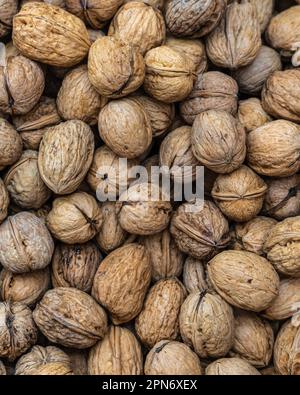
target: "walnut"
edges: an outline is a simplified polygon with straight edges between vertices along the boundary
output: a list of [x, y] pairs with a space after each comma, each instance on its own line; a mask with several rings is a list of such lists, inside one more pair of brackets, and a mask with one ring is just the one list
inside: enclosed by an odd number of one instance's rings
[[90, 350], [88, 360], [88, 371], [90, 375], [141, 375], [143, 372], [143, 359], [141, 347], [134, 334], [128, 329], [118, 326], [111, 326], [108, 332], [101, 342], [99, 342]]
[[47, 226], [54, 237], [63, 242], [69, 244], [84, 243], [90, 240], [98, 233], [101, 228], [103, 219], [101, 210], [95, 198], [87, 193], [85, 192], [78, 192], [64, 197], [56, 198], [53, 203], [52, 209], [48, 215], [46, 221]]
[[267, 27], [272, 17], [272, 16], [274, 9], [274, 0], [262, 0], [264, 1], [258, 0], [246, 0], [249, 2], [253, 5], [256, 10], [258, 19], [260, 24], [261, 32], [263, 33]]
[[164, 0], [125, 0], [124, 3], [128, 3], [134, 1], [142, 2], [146, 4], [148, 4], [161, 10], [164, 8]]
[[104, 337], [107, 331], [107, 317], [103, 308], [89, 295], [77, 289], [60, 287], [49, 290], [44, 296], [33, 312], [33, 317], [35, 322], [43, 334], [52, 342], [60, 344], [67, 347], [74, 347], [78, 349], [83, 349], [93, 346], [96, 342]]
[[208, 273], [210, 281], [218, 293], [229, 303], [234, 306], [247, 310], [258, 312], [263, 310], [270, 306], [275, 298], [278, 294], [279, 284], [279, 277], [269, 261], [266, 259], [248, 251], [239, 251], [229, 250], [220, 253], [211, 260], [208, 264]]
[[145, 371], [145, 375], [192, 375], [202, 375], [203, 373], [200, 361], [197, 355], [187, 346], [183, 343], [177, 341], [167, 340], [162, 340], [157, 343], [149, 352], [146, 357], [144, 369]]
[[221, 358], [209, 364], [206, 369], [205, 372], [206, 375], [231, 375], [229, 376], [236, 375], [260, 375], [259, 371], [249, 363], [243, 359], [239, 358]]
[[234, 79], [227, 75], [217, 71], [211, 71], [203, 74], [199, 73], [191, 93], [184, 101], [180, 103], [180, 114], [188, 124], [192, 125], [197, 115], [204, 111], [213, 110], [223, 110], [235, 115], [237, 111], [238, 89], [238, 85]]
[[33, 214], [28, 212], [18, 212], [20, 213], [8, 217], [0, 226], [0, 261], [4, 268], [15, 273], [24, 273], [35, 270], [43, 269], [50, 263], [54, 248], [54, 243], [48, 230], [43, 221]]
[[41, 177], [45, 183], [51, 190], [57, 194], [68, 194], [74, 192], [83, 180], [93, 160], [94, 146], [94, 136], [89, 126], [78, 120], [71, 120], [59, 124], [59, 125], [49, 128], [44, 135], [40, 145], [38, 160], [38, 164]]
[[22, 153], [23, 143], [22, 145], [22, 140], [20, 136], [12, 125], [0, 116], [0, 150], [1, 154], [0, 161], [0, 171], [5, 167], [11, 165], [17, 161], [20, 157]]
[[206, 277], [205, 267], [203, 263], [196, 259], [191, 257], [187, 257], [183, 269], [183, 283], [189, 293], [199, 292], [202, 293], [208, 289], [208, 285]]
[[6, 35], [11, 31], [13, 19], [14, 15], [18, 12], [18, 0], [0, 0], [0, 38], [4, 37]]
[[203, 165], [217, 173], [229, 173], [240, 167], [244, 161], [246, 154], [246, 134], [242, 125], [230, 114], [224, 111], [208, 110], [197, 115], [193, 124], [192, 129], [191, 136], [193, 152], [196, 157]]
[[250, 132], [271, 121], [272, 119], [264, 110], [260, 100], [256, 98], [250, 98], [250, 99], [239, 101], [239, 104], [237, 117], [240, 122], [245, 128], [246, 132]]
[[164, 339], [176, 340], [179, 335], [179, 314], [181, 306], [186, 296], [186, 290], [180, 281], [175, 278], [170, 279], [161, 280], [154, 284], [149, 291], [143, 306], [142, 310], [136, 319], [135, 324], [136, 332], [142, 342], [146, 347], [151, 348], [160, 341]]
[[5, 185], [0, 177], [0, 224], [4, 221], [7, 216], [8, 212], [9, 202], [9, 195]]
[[89, 52], [90, 42], [87, 30], [84, 24], [80, 19], [60, 8], [56, 6], [44, 3], [35, 2], [25, 4], [14, 18], [13, 25], [13, 40], [14, 44], [24, 56], [34, 60], [54, 66], [65, 67], [70, 67], [82, 61]]

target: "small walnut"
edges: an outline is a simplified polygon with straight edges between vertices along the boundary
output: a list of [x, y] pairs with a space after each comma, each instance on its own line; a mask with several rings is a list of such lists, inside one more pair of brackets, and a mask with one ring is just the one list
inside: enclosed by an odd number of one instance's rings
[[44, 296], [33, 312], [33, 317], [35, 322], [43, 334], [52, 342], [60, 344], [66, 347], [74, 347], [78, 349], [89, 348], [104, 337], [107, 331], [107, 317], [103, 308], [89, 295], [75, 288], [65, 288], [61, 287], [49, 290]]
[[211, 71], [203, 74], [199, 73], [198, 75], [192, 91], [188, 97], [180, 104], [180, 111], [181, 115], [188, 124], [192, 125], [197, 115], [204, 111], [213, 110], [223, 110], [235, 115], [237, 111], [238, 89], [238, 85], [234, 79], [227, 75], [217, 71]]
[[0, 150], [1, 154], [0, 161], [0, 171], [5, 167], [11, 165], [17, 161], [20, 157], [22, 153], [23, 143], [22, 145], [22, 140], [20, 136], [12, 125], [0, 116]]
[[8, 212], [9, 202], [9, 195], [5, 185], [1, 178], [0, 179], [0, 224], [4, 221], [7, 216]]
[[246, 134], [242, 125], [230, 114], [224, 111], [208, 110], [197, 115], [193, 124], [191, 134], [192, 146], [194, 154], [201, 163], [211, 170], [218, 173], [229, 173], [240, 167], [244, 161], [246, 154]]
[[83, 22], [78, 18], [59, 7], [49, 4], [37, 2], [33, 2], [25, 4], [14, 18], [13, 23], [13, 41], [18, 50], [25, 56], [31, 59], [54, 66], [63, 67], [70, 67], [82, 61], [89, 52], [90, 42], [87, 30]]
[[192, 257], [188, 257], [185, 262], [183, 269], [183, 283], [189, 293], [199, 292], [202, 293], [208, 289], [208, 286], [204, 264], [200, 261]]
[[102, 213], [97, 201], [94, 197], [85, 192], [78, 192], [64, 197], [56, 198], [53, 203], [52, 209], [48, 215], [46, 221], [47, 226], [54, 237], [63, 242], [69, 244], [84, 243], [92, 239], [99, 231], [102, 225]]
[[139, 244], [131, 243], [117, 249], [110, 253], [101, 263], [95, 276], [92, 291], [93, 297], [111, 313], [111, 318], [114, 324], [120, 324], [132, 320], [142, 309], [144, 299], [150, 283], [151, 277], [151, 266], [149, 256], [145, 248]]
[[135, 324], [135, 329], [137, 334], [144, 345], [148, 348], [152, 348], [155, 344], [164, 339], [176, 340], [179, 336], [179, 314], [181, 306], [186, 296], [186, 290], [180, 281], [176, 278], [161, 280], [154, 284], [149, 291], [143, 306], [142, 310], [136, 319]]
[[24, 273], [45, 268], [50, 263], [54, 248], [54, 243], [48, 230], [43, 221], [33, 214], [28, 212], [18, 212], [20, 213], [8, 217], [0, 226], [0, 261], [4, 268], [15, 273]]
[[255, 129], [271, 121], [272, 119], [264, 110], [260, 100], [256, 98], [250, 98], [250, 99], [239, 101], [238, 113], [237, 116], [240, 122], [245, 128], [246, 132], [250, 132]]
[[0, 359], [0, 377], [2, 375], [6, 375], [7, 373], [6, 374], [6, 369], [2, 361]]
[[202, 375], [203, 373], [200, 361], [197, 355], [187, 346], [183, 343], [177, 341], [167, 340], [162, 340], [157, 343], [149, 352], [146, 357], [144, 369], [146, 375], [198, 375]]
[[143, 373], [143, 357], [141, 347], [134, 334], [128, 329], [118, 326], [111, 326], [108, 332], [101, 342], [99, 342], [90, 350], [88, 360], [88, 373], [91, 375], [140, 375]]
[[268, 308], [278, 294], [279, 284], [279, 278], [275, 270], [268, 260], [253, 253], [244, 251], [239, 251], [229, 250], [220, 253], [211, 260], [208, 264], [208, 273], [210, 281], [216, 290], [226, 301], [234, 306], [247, 310], [258, 312]]
[[206, 375], [230, 375], [228, 376], [237, 375], [260, 375], [259, 371], [249, 363], [243, 359], [239, 358], [221, 358], [209, 364], [206, 369], [205, 372]]
[[1, 340], [0, 349], [0, 357], [8, 359], [9, 361], [13, 361], [25, 352], [37, 342], [37, 329], [33, 320], [32, 313], [30, 309], [26, 305], [21, 303], [1, 302], [0, 305], [0, 336]]

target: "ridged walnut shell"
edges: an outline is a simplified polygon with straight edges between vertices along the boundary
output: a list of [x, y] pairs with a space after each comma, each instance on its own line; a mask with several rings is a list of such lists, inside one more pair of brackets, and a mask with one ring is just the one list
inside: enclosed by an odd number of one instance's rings
[[14, 15], [18, 12], [18, 0], [0, 0], [0, 38], [4, 37], [6, 35], [11, 31], [13, 19]]
[[239, 104], [237, 116], [239, 121], [245, 128], [246, 132], [250, 132], [272, 120], [272, 119], [264, 110], [262, 106], [261, 101], [257, 98], [250, 98], [250, 99], [239, 101]]
[[33, 312], [34, 321], [45, 336], [52, 342], [60, 344], [66, 347], [73, 347], [79, 349], [89, 348], [104, 337], [107, 331], [107, 317], [103, 308], [89, 295], [75, 288], [65, 288], [62, 287], [49, 290], [44, 296]]
[[0, 224], [4, 221], [8, 214], [9, 200], [9, 195], [5, 185], [1, 178], [0, 179]]
[[221, 358], [209, 364], [206, 369], [205, 372], [206, 375], [215, 375], [213, 376], [222, 375], [227, 376], [237, 375], [241, 376], [242, 375], [260, 375], [259, 371], [249, 363], [243, 359], [239, 358]]
[[88, 373], [91, 375], [141, 375], [143, 372], [143, 357], [141, 347], [135, 336], [129, 329], [118, 326], [111, 326], [108, 332], [101, 342], [99, 342], [90, 350], [88, 360]]
[[133, 243], [119, 248], [110, 253], [101, 263], [95, 276], [92, 291], [93, 297], [110, 312], [113, 323], [117, 325], [131, 320], [138, 315], [142, 308], [145, 296], [149, 286], [151, 278], [151, 266], [149, 256], [145, 248], [139, 244]]
[[7, 166], [11, 165], [17, 161], [21, 157], [23, 147], [22, 140], [20, 136], [12, 125], [4, 119], [0, 117], [0, 150], [1, 154], [0, 161], [0, 170]]
[[200, 261], [192, 257], [188, 257], [184, 263], [183, 272], [183, 283], [189, 293], [199, 292], [202, 293], [208, 289], [208, 285], [206, 275], [206, 270], [204, 264]]
[[70, 67], [82, 61], [89, 52], [90, 42], [87, 30], [83, 22], [78, 18], [59, 7], [45, 3], [35, 2], [25, 4], [14, 18], [13, 23], [13, 42], [23, 55], [34, 60], [54, 66], [63, 67]]

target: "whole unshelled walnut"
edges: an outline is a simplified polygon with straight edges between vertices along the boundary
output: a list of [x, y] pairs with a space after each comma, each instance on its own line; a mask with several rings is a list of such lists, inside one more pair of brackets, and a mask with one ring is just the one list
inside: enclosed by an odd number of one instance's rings
[[144, 247], [136, 243], [131, 243], [117, 249], [107, 255], [100, 265], [95, 276], [92, 291], [93, 297], [111, 313], [111, 318], [114, 324], [120, 324], [132, 320], [142, 309], [144, 299], [150, 283], [151, 277], [151, 265], [148, 253]]
[[50, 286], [50, 275], [49, 270], [50, 269], [46, 268], [41, 270], [35, 270], [31, 272], [27, 273], [17, 274], [7, 270], [3, 269], [0, 275], [0, 296], [3, 301], [19, 302], [30, 306], [34, 305], [40, 299]]
[[80, 244], [69, 245], [61, 243], [57, 244], [52, 259], [52, 281], [53, 287], [73, 287], [88, 293], [90, 292], [93, 284], [94, 277], [102, 259], [101, 253], [96, 245], [91, 242]]
[[135, 336], [129, 329], [118, 326], [111, 326], [108, 332], [101, 342], [99, 342], [90, 350], [88, 360], [88, 373], [91, 375], [141, 375], [143, 372], [143, 357], [141, 347]]
[[49, 4], [37, 2], [33, 2], [25, 4], [14, 18], [13, 23], [13, 40], [14, 44], [24, 56], [34, 60], [54, 66], [65, 67], [70, 67], [82, 61], [89, 52], [90, 42], [87, 30], [83, 22], [78, 18], [59, 7]]
[[223, 174], [218, 176], [214, 184], [211, 194], [215, 202], [226, 217], [237, 222], [246, 222], [257, 216], [256, 215], [261, 211], [265, 194], [267, 189], [266, 183], [252, 170], [248, 167], [243, 165], [238, 169], [229, 174]]
[[135, 321], [135, 329], [138, 336], [142, 342], [147, 348], [151, 348], [158, 342], [165, 339], [176, 340], [179, 336], [179, 314], [181, 306], [186, 296], [186, 290], [180, 281], [176, 278], [161, 280], [154, 284], [149, 291], [140, 314], [137, 317]]
[[13, 303], [9, 302], [0, 302], [0, 336], [1, 340], [0, 349], [0, 357], [8, 359], [9, 361], [13, 361], [25, 352], [37, 342], [37, 329], [33, 320], [32, 311], [25, 304], [19, 303]]
[[262, 106], [261, 101], [257, 98], [250, 98], [246, 100], [239, 101], [238, 113], [237, 116], [240, 122], [245, 128], [246, 132], [250, 132], [255, 129], [271, 121], [272, 119], [264, 110]]
[[94, 136], [92, 131], [88, 125], [81, 121], [77, 120], [70, 120], [48, 129], [45, 133], [41, 142], [39, 152], [38, 163], [40, 174], [44, 182], [51, 190], [57, 194], [68, 194], [74, 192], [79, 186], [83, 180], [93, 160], [94, 146]]
[[0, 375], [6, 375], [7, 373], [6, 374], [6, 369], [2, 361], [0, 359]]
[[183, 269], [183, 283], [189, 293], [199, 292], [202, 293], [208, 289], [208, 285], [205, 270], [204, 264], [200, 261], [192, 257], [188, 257], [185, 262]]
[[20, 358], [17, 363], [15, 373], [17, 375], [72, 375], [73, 373], [69, 356], [64, 352], [58, 348], [53, 346], [44, 347], [36, 345], [27, 353]]
[[147, 151], [152, 141], [152, 133], [150, 119], [143, 106], [143, 105], [129, 98], [123, 98], [123, 99], [111, 101], [102, 108], [99, 115], [99, 120], [98, 127], [100, 136], [110, 149], [118, 155], [123, 158], [133, 159], [138, 157]]
[[244, 161], [246, 154], [246, 134], [242, 125], [230, 114], [224, 111], [208, 110], [197, 115], [193, 124], [191, 134], [192, 146], [194, 154], [201, 164], [213, 171], [219, 173], [229, 173], [241, 166]]
[[154, 48], [147, 52], [145, 56], [146, 74], [145, 73], [144, 88], [146, 93], [158, 100], [168, 103], [177, 102], [186, 98], [192, 90], [195, 78], [195, 74], [193, 70], [193, 66], [189, 59], [184, 55], [176, 50], [166, 45], [162, 45], [162, 46]]
[[247, 157], [248, 165], [259, 174], [266, 176], [279, 177], [291, 176], [299, 171], [300, 167], [300, 159], [299, 155], [300, 145], [300, 130], [297, 124], [284, 120], [277, 120], [268, 123], [248, 133], [247, 138]]
[[208, 264], [208, 273], [210, 282], [219, 294], [230, 304], [245, 310], [249, 310], [257, 312], [264, 310], [270, 306], [275, 298], [278, 294], [279, 284], [279, 279], [278, 275], [270, 262], [266, 259], [253, 253], [246, 251], [239, 251], [229, 250], [220, 253], [211, 260]]
[[18, 0], [0, 0], [0, 38], [1, 38], [5, 36], [11, 31], [12, 27], [13, 19], [14, 15], [18, 12]]
[[79, 349], [89, 348], [104, 337], [107, 331], [107, 317], [103, 308], [89, 295], [84, 292], [74, 288], [68, 288], [61, 287], [48, 290], [33, 312], [33, 317], [35, 322], [43, 334], [52, 342], [60, 344], [66, 347], [73, 347]]
[[0, 177], [0, 224], [4, 221], [7, 216], [8, 212], [9, 203], [10, 203], [9, 199], [9, 195], [4, 183]]
[[0, 117], [0, 150], [1, 154], [0, 161], [0, 171], [7, 166], [11, 165], [17, 161], [20, 157], [22, 153], [23, 143], [22, 145], [22, 140], [20, 136], [12, 125], [4, 119]]
[[232, 346], [234, 337], [234, 322], [233, 311], [230, 305], [222, 299], [219, 295], [205, 291], [203, 292], [194, 292], [187, 297], [181, 307], [179, 319], [181, 337], [186, 344], [193, 348], [200, 358], [215, 358], [224, 356], [228, 353]]
[[260, 24], [261, 32], [263, 33], [267, 27], [272, 17], [272, 16], [274, 9], [274, 5], [275, 1], [273, 0], [245, 0], [251, 3], [256, 10], [258, 19]]
[[54, 248], [54, 244], [51, 236], [43, 221], [33, 214], [28, 212], [18, 212], [20, 213], [8, 217], [0, 226], [0, 261], [3, 267], [15, 273], [24, 273], [44, 268], [50, 263]]
[[167, 26], [169, 31], [176, 36], [186, 37], [184, 36], [201, 37], [212, 31], [218, 24], [224, 12], [227, 2], [224, 0], [210, 0], [206, 1], [198, 0], [195, 1], [191, 0], [184, 1], [178, 0], [168, 0], [165, 5], [165, 17]]
[[178, 341], [168, 340], [162, 340], [157, 343], [149, 352], [146, 357], [144, 369], [145, 375], [198, 375], [202, 375], [203, 373], [200, 361], [197, 355], [186, 345]]
[[103, 219], [101, 210], [99, 204], [93, 196], [85, 192], [77, 192], [65, 197], [56, 198], [53, 203], [52, 209], [48, 215], [46, 221], [47, 226], [54, 237], [63, 242], [69, 244], [84, 243], [92, 239], [98, 232], [101, 228]]
[[108, 36], [113, 36], [123, 41], [137, 46], [143, 55], [152, 48], [162, 45], [166, 35], [166, 30], [163, 16], [159, 10], [141, 2], [132, 1], [122, 6], [115, 15], [110, 25], [108, 32]]
[[89, 52], [88, 61], [88, 76], [91, 83], [101, 96], [112, 98], [119, 98], [125, 96], [139, 88], [143, 82], [145, 75], [145, 66], [143, 58], [138, 49], [138, 48], [115, 37], [109, 37], [105, 36], [97, 40], [93, 43]]
[[221, 358], [209, 364], [206, 369], [205, 372], [206, 375], [230, 375], [228, 376], [237, 375], [260, 375], [259, 371], [247, 361], [243, 359], [239, 358]]
[[181, 115], [187, 123], [192, 125], [197, 115], [204, 111], [213, 110], [223, 110], [235, 115], [237, 111], [238, 93], [238, 85], [234, 79], [227, 75], [217, 71], [210, 71], [203, 74], [199, 73], [191, 93], [184, 101], [180, 103], [180, 113]]

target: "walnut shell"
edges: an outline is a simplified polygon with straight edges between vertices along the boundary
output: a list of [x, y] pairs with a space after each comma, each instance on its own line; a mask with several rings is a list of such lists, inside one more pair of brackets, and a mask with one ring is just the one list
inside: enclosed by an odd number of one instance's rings
[[32, 313], [30, 309], [26, 305], [21, 303], [1, 302], [0, 305], [0, 336], [1, 340], [0, 349], [0, 358], [6, 358], [10, 361], [14, 361], [19, 356], [25, 352], [37, 342], [37, 329], [33, 320]]
[[197, 203], [185, 203], [181, 204], [173, 216], [171, 222], [170, 231], [179, 249], [185, 253], [195, 258], [200, 259], [213, 256], [228, 245], [230, 241], [228, 222], [227, 221], [219, 209], [210, 201], [204, 201], [203, 209], [197, 208]]
[[49, 128], [44, 135], [40, 145], [38, 163], [40, 174], [43, 180], [48, 187], [57, 194], [68, 194], [74, 192], [82, 182], [93, 160], [94, 146], [94, 136], [89, 126], [78, 120], [74, 120], [61, 123], [59, 125]]
[[69, 244], [84, 243], [92, 239], [99, 231], [102, 225], [102, 212], [95, 198], [86, 192], [78, 192], [64, 197], [56, 198], [53, 203], [52, 209], [48, 215], [46, 221], [47, 226], [54, 237], [63, 242]]
[[6, 374], [6, 369], [2, 361], [0, 361], [0, 375], [6, 375], [7, 373]]
[[139, 244], [131, 243], [117, 249], [110, 253], [101, 263], [95, 276], [92, 291], [93, 297], [110, 312], [112, 320], [114, 324], [120, 324], [132, 320], [142, 309], [144, 299], [151, 280], [151, 266], [149, 256], [145, 248]]
[[107, 317], [103, 308], [89, 295], [75, 288], [65, 288], [62, 287], [49, 290], [34, 310], [33, 315], [35, 322], [43, 334], [52, 342], [60, 344], [67, 347], [74, 347], [78, 349], [82, 349], [90, 347], [103, 338], [108, 330], [107, 325]]
[[249, 363], [243, 359], [239, 358], [221, 358], [209, 364], [206, 369], [205, 372], [206, 375], [231, 375], [229, 376], [236, 375], [260, 375], [259, 371]]
[[234, 306], [247, 310], [258, 312], [263, 310], [270, 306], [275, 298], [278, 294], [279, 284], [279, 277], [268, 260], [248, 251], [239, 251], [229, 250], [220, 253], [211, 260], [208, 264], [208, 273], [210, 281], [218, 293], [229, 303]]
[[202, 375], [203, 373], [200, 361], [197, 355], [187, 346], [183, 343], [177, 341], [163, 340], [157, 343], [149, 352], [146, 357], [144, 369], [145, 371], [145, 375], [192, 375]]
[[150, 288], [142, 309], [135, 321], [135, 329], [137, 334], [144, 345], [149, 348], [153, 348], [155, 344], [164, 339], [176, 340], [179, 335], [179, 316], [180, 308], [186, 296], [186, 290], [180, 281], [176, 278], [170, 278], [172, 279], [161, 280], [156, 283]]
[[256, 98], [250, 98], [250, 99], [239, 101], [239, 104], [237, 117], [240, 122], [245, 128], [246, 132], [250, 132], [255, 129], [271, 121], [272, 119], [264, 110], [260, 100]]
[[274, 9], [274, 0], [262, 0], [264, 1], [258, 0], [246, 0], [249, 2], [253, 5], [256, 10], [258, 19], [260, 24], [261, 32], [264, 32], [268, 25], [272, 17], [272, 16]]
[[25, 4], [14, 18], [13, 25], [13, 41], [18, 50], [25, 56], [34, 60], [54, 66], [65, 67], [70, 67], [82, 61], [89, 52], [90, 42], [87, 30], [84, 24], [80, 19], [60, 8], [56, 6], [44, 3], [35, 2]]
[[112, 98], [121, 98], [138, 89], [143, 82], [145, 75], [145, 66], [143, 58], [138, 49], [130, 43], [126, 43], [119, 39], [114, 37], [109, 37], [105, 36], [97, 40], [93, 43], [89, 52], [88, 63], [88, 76], [91, 83], [101, 96]]
[[292, 175], [298, 172], [300, 168], [300, 159], [299, 155], [300, 147], [300, 131], [298, 125], [288, 121], [282, 120], [277, 120], [268, 123], [248, 133], [247, 138], [247, 157], [248, 165], [259, 174], [267, 176], [278, 177], [283, 177]]
[[51, 236], [43, 221], [33, 214], [28, 212], [19, 212], [19, 213], [9, 217], [0, 225], [0, 261], [4, 268], [15, 273], [24, 273], [35, 270], [43, 269], [50, 263], [54, 248], [54, 244]]
[[13, 19], [14, 15], [18, 12], [18, 0], [0, 0], [0, 38], [4, 37], [5, 36], [11, 31]]
[[0, 170], [7, 166], [11, 165], [17, 161], [20, 157], [22, 153], [23, 143], [22, 145], [22, 140], [20, 136], [12, 125], [4, 119], [0, 117], [0, 150], [1, 154], [0, 161]]
[[218, 173], [229, 173], [240, 167], [244, 161], [246, 154], [246, 134], [242, 125], [230, 114], [224, 111], [208, 110], [197, 115], [193, 124], [191, 134], [192, 146], [194, 154], [201, 163], [211, 170]]
[[143, 372], [143, 359], [141, 347], [138, 341], [132, 332], [125, 328], [117, 326], [111, 326], [108, 332], [101, 342], [99, 342], [90, 350], [88, 360], [88, 371], [90, 375], [141, 375]]
[[204, 264], [200, 261], [196, 259], [191, 257], [187, 257], [183, 269], [183, 283], [189, 293], [199, 292], [202, 293], [208, 289], [208, 285], [206, 275]]
[[5, 185], [1, 178], [0, 179], [0, 224], [4, 221], [7, 216], [8, 212], [9, 202], [9, 195]]

